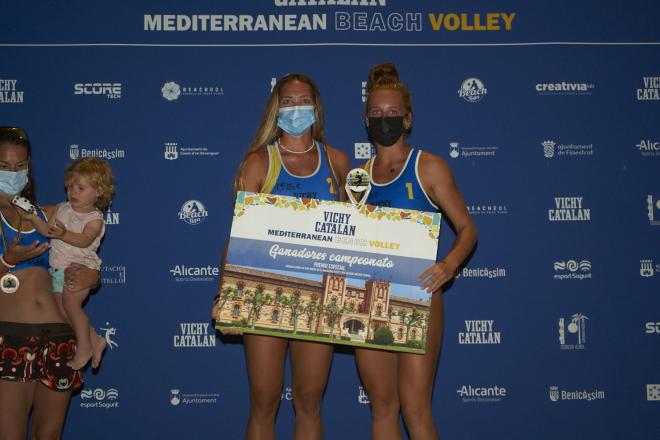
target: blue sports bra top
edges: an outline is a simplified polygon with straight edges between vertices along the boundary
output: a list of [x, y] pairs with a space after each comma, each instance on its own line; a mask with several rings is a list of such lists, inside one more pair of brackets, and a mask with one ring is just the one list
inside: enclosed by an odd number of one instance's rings
[[[11, 270], [15, 271], [32, 267], [42, 267], [48, 271], [49, 265], [49, 250], [46, 250], [45, 252], [33, 258], [17, 263], [15, 268]], [[37, 241], [41, 244], [48, 241], [49, 239], [41, 234], [35, 229], [28, 231], [22, 231], [19, 243], [21, 245], [30, 245]], [[18, 231], [8, 223], [4, 217], [0, 212], [0, 220], [3, 225], [3, 229], [6, 234], [5, 240], [0, 240], [0, 252], [4, 252], [4, 242], [11, 243], [17, 235]], [[42, 210], [37, 209], [37, 215], [43, 220], [47, 222], [48, 220]]]
[[[428, 197], [421, 184], [418, 172], [418, 164], [422, 150], [411, 149], [406, 162], [398, 176], [386, 183], [382, 184], [375, 183], [372, 177], [371, 178], [372, 187], [367, 200], [367, 204], [406, 209], [411, 209], [429, 212], [438, 212], [438, 206]], [[364, 166], [371, 177], [373, 166], [376, 155]]]

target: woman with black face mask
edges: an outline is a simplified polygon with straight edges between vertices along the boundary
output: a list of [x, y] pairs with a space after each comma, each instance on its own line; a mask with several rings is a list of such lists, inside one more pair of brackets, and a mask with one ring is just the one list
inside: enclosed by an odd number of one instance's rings
[[442, 335], [443, 311], [442, 285], [454, 277], [460, 265], [470, 253], [476, 243], [477, 232], [455, 183], [449, 167], [442, 158], [427, 152], [411, 148], [405, 141], [412, 125], [412, 100], [407, 88], [400, 80], [395, 66], [390, 63], [373, 66], [369, 73], [365, 121], [370, 139], [378, 152], [364, 167], [371, 175], [371, 189], [366, 204], [424, 211], [442, 211], [454, 225], [457, 236], [450, 253], [419, 276], [421, 288], [432, 294], [425, 355], [356, 348], [356, 359], [360, 375], [370, 400], [372, 413], [372, 439], [401, 439], [399, 424], [399, 411], [403, 413], [404, 420], [412, 439], [440, 438], [431, 414], [431, 400]]

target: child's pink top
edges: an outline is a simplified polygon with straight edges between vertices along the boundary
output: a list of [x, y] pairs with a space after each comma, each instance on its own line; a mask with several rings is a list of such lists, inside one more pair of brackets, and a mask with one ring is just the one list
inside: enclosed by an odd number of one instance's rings
[[[88, 248], [78, 248], [58, 239], [51, 239], [50, 260], [50, 265], [52, 268], [63, 269], [67, 268], [71, 263], [77, 263], [95, 270], [100, 270], [101, 261], [96, 252], [97, 251], [105, 231], [105, 225], [103, 224], [100, 233]], [[102, 213], [98, 210], [87, 213], [78, 213], [74, 211], [69, 202], [59, 204], [56, 208], [55, 217], [65, 225], [68, 231], [78, 233], [82, 232], [86, 224], [95, 220], [103, 220]]]

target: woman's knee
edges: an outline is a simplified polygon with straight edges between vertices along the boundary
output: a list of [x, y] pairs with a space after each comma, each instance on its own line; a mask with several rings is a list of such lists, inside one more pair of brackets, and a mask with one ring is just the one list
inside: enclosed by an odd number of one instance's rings
[[251, 411], [254, 415], [262, 417], [274, 417], [280, 404], [281, 396], [281, 391], [272, 387], [258, 387], [251, 390]]
[[401, 409], [404, 420], [409, 427], [432, 422], [431, 402], [424, 399], [416, 398], [410, 399], [403, 399], [401, 403]]
[[297, 387], [294, 383], [293, 390], [293, 399], [295, 410], [298, 415], [319, 416], [321, 411], [321, 405], [324, 389], [320, 387]]
[[400, 404], [396, 392], [371, 392], [367, 391], [369, 398], [373, 420], [374, 419], [379, 419], [395, 417], [399, 418]]

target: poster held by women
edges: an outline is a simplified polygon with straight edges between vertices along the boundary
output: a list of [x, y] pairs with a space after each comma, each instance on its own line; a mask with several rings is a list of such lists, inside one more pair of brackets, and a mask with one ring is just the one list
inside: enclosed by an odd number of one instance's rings
[[238, 192], [229, 245], [219, 293], [214, 308], [217, 329], [306, 340], [424, 354], [430, 302], [430, 295], [419, 287], [418, 275], [435, 262], [440, 226], [440, 214], [417, 211], [259, 193]]

